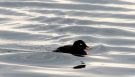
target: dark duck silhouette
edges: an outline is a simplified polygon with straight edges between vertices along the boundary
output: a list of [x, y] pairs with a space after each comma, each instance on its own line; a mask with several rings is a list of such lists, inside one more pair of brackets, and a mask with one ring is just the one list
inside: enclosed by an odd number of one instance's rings
[[76, 56], [82, 56], [87, 55], [86, 51], [84, 50], [87, 49], [87, 50], [92, 49], [86, 45], [84, 41], [80, 40], [78, 40], [74, 42], [73, 45], [67, 45], [60, 47], [53, 51], [56, 52], [69, 53]]

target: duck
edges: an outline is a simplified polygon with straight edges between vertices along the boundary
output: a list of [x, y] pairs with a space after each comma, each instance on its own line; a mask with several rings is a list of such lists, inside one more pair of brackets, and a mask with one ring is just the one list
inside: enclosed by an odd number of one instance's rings
[[87, 55], [87, 52], [84, 50], [90, 50], [91, 48], [85, 44], [86, 43], [82, 40], [78, 40], [74, 42], [73, 45], [66, 45], [59, 47], [55, 50], [53, 51], [56, 52], [67, 53], [77, 56], [82, 56], [80, 57]]

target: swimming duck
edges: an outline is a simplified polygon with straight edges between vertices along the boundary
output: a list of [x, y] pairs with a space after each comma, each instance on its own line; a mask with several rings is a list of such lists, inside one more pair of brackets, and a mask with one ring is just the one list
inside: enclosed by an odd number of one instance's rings
[[74, 42], [73, 45], [67, 45], [60, 47], [53, 51], [56, 52], [69, 53], [76, 56], [83, 56], [88, 54], [86, 52], [85, 49], [89, 50], [87, 49], [92, 49], [86, 45], [84, 41], [80, 40], [78, 40]]

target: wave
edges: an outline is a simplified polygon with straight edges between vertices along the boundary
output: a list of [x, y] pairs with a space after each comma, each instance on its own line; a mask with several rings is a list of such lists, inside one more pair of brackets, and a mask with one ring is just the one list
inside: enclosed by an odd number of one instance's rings
[[[135, 23], [134, 19], [135, 19], [134, 15], [135, 9], [133, 8], [135, 4], [133, 0], [99, 0], [48, 0], [22, 0], [24, 1], [16, 0], [11, 1], [7, 0], [0, 0], [0, 27], [1, 25], [0, 32], [0, 76], [3, 77], [43, 77], [48, 77], [52, 76], [61, 77], [59, 76], [66, 77], [87, 77], [91, 76], [96, 77], [120, 77], [118, 76], [129, 77], [134, 76], [135, 69], [134, 66], [135, 52], [134, 54], [135, 46]], [[51, 52], [56, 48], [63, 45], [71, 44], [78, 39], [84, 40], [88, 46], [94, 47], [91, 51], [87, 51], [88, 55], [84, 57], [77, 57], [69, 54], [61, 53], [57, 53]], [[73, 68], [84, 66], [86, 66], [78, 69]]]

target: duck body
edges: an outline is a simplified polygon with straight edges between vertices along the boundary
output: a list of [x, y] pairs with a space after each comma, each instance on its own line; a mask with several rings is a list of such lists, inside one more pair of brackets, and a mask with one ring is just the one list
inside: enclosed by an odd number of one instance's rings
[[67, 45], [60, 47], [53, 51], [56, 52], [69, 53], [76, 56], [82, 56], [87, 55], [86, 51], [83, 50], [89, 47], [83, 42], [85, 41], [79, 40], [76, 41], [72, 44], [74, 45]]

